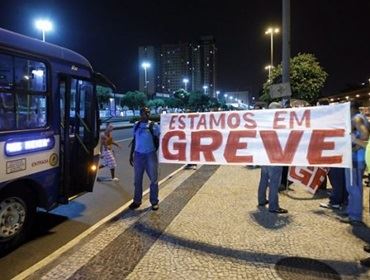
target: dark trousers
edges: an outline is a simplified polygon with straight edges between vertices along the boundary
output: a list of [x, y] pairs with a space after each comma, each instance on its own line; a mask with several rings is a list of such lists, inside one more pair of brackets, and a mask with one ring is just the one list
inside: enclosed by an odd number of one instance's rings
[[333, 204], [338, 204], [340, 205], [349, 203], [348, 202], [348, 193], [346, 189], [345, 173], [345, 169], [343, 168], [330, 168], [328, 175], [330, 182], [332, 186], [332, 193], [330, 197], [330, 203]]

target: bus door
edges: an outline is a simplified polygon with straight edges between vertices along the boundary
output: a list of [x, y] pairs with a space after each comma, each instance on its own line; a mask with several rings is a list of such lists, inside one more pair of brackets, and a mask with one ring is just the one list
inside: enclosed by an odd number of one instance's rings
[[96, 144], [96, 113], [94, 95], [94, 87], [92, 82], [66, 76], [61, 76], [59, 84], [60, 99], [61, 139], [60, 151], [61, 163], [61, 180], [62, 194], [64, 198], [73, 196], [88, 191], [92, 191], [96, 173], [96, 168], [92, 168], [94, 161], [94, 148]]

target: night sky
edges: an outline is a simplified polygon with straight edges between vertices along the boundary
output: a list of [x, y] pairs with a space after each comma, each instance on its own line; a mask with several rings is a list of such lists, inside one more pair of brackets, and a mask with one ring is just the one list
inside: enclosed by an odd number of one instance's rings
[[[0, 27], [33, 37], [41, 38], [41, 33], [34, 28], [34, 20], [39, 17], [48, 17], [53, 21], [55, 28], [53, 32], [46, 35], [46, 40], [78, 52], [86, 57], [92, 64], [95, 70], [106, 74], [117, 86], [120, 91], [134, 90], [138, 88], [138, 79], [139, 63], [137, 59], [137, 46], [168, 44], [198, 40], [203, 35], [212, 35], [216, 38], [218, 71], [217, 75], [219, 91], [228, 91], [250, 89], [257, 94], [267, 76], [264, 66], [270, 62], [270, 38], [263, 33], [270, 24], [281, 28], [282, 0], [208, 1], [197, 0], [177, 1], [125, 1], [41, 0], [35, 1], [1, 0], [0, 7]], [[360, 84], [370, 79], [370, 0], [291, 0], [291, 56], [295, 55], [299, 52], [309, 52], [315, 54], [329, 75], [323, 94], [337, 93], [351, 84]], [[275, 65], [281, 61], [281, 34], [274, 37], [275, 52], [274, 57]]]

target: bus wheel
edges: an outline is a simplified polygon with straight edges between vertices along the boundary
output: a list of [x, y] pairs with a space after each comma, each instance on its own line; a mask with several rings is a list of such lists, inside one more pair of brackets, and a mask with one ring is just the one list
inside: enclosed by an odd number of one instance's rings
[[36, 209], [34, 201], [29, 192], [25, 191], [22, 192], [16, 189], [5, 192], [6, 193], [0, 194], [0, 256], [5, 254], [19, 245], [25, 238], [30, 230]]

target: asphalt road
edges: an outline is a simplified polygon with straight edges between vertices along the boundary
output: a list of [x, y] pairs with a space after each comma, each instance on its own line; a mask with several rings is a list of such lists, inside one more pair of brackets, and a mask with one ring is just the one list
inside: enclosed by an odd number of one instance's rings
[[[41, 211], [38, 212], [32, 236], [25, 244], [6, 256], [0, 259], [0, 275], [1, 280], [10, 279], [47, 256], [117, 209], [132, 199], [133, 193], [133, 168], [128, 164], [129, 152], [129, 144], [131, 140], [131, 135], [132, 129], [122, 129], [113, 131], [114, 139], [121, 145], [121, 149], [115, 149], [115, 152], [118, 166], [116, 176], [121, 180], [118, 182], [96, 182], [93, 192], [85, 194], [72, 201], [67, 205], [63, 205], [48, 213]], [[160, 176], [160, 180], [182, 166], [180, 165], [160, 164], [159, 170]], [[103, 169], [99, 171], [98, 176], [110, 176], [109, 169]], [[143, 188], [148, 189], [148, 181], [146, 177]]]

